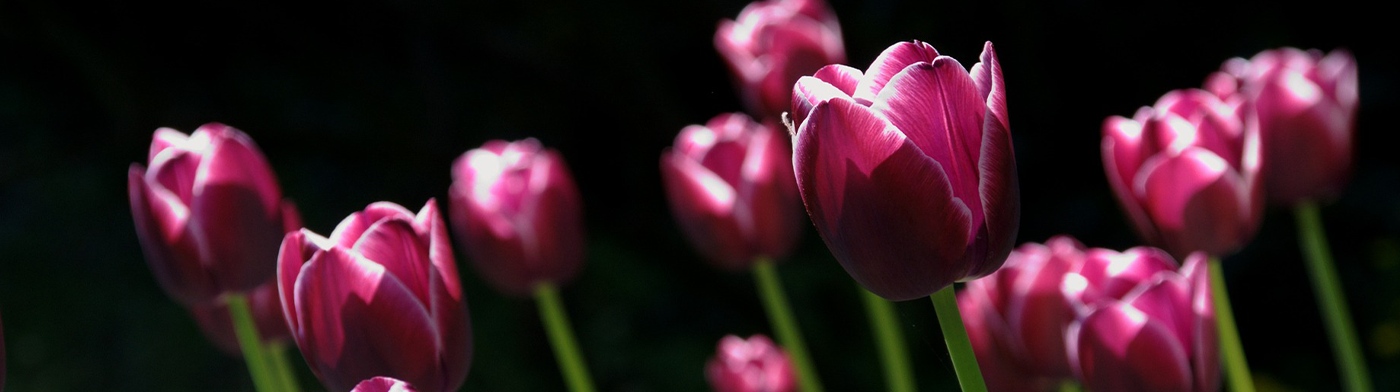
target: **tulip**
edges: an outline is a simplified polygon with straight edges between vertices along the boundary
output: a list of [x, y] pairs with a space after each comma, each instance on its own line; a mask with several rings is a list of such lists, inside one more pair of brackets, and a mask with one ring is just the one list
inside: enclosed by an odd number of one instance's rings
[[406, 382], [392, 378], [386, 377], [376, 377], [362, 381], [350, 392], [418, 392], [412, 385]]
[[[282, 307], [275, 279], [270, 279], [267, 283], [254, 289], [247, 294], [247, 299], [260, 339], [266, 344], [279, 344], [290, 340], [291, 336], [284, 319]], [[211, 302], [190, 306], [189, 310], [204, 334], [220, 350], [232, 356], [243, 356], [235, 331], [228, 305], [224, 301], [216, 300]]]
[[800, 234], [804, 219], [791, 166], [789, 141], [768, 125], [756, 123], [744, 114], [720, 114], [705, 125], [692, 125], [684, 128], [677, 137], [674, 147], [662, 152], [661, 169], [671, 207], [691, 242], [718, 266], [733, 270], [747, 269], [756, 258], [780, 259], [790, 252]]
[[1179, 257], [1194, 251], [1204, 251], [1213, 255], [1224, 255], [1239, 249], [1252, 238], [1262, 217], [1262, 190], [1258, 181], [1261, 160], [1259, 146], [1258, 131], [1236, 115], [1237, 109], [1204, 90], [1176, 90], [1165, 95], [1152, 107], [1144, 107], [1131, 119], [1114, 116], [1104, 122], [1102, 149], [1106, 172], [1113, 190], [1141, 236], [1148, 242], [1163, 247]]
[[751, 3], [742, 10], [737, 20], [722, 20], [715, 36], [716, 48], [725, 60], [751, 113], [765, 118], [776, 119], [790, 107], [792, 85], [802, 76], [811, 74], [824, 65], [845, 62], [845, 53], [839, 25], [833, 11], [821, 0], [768, 0]]
[[580, 195], [559, 153], [551, 149], [545, 149], [534, 138], [516, 142], [491, 141], [479, 148], [464, 153], [453, 165], [454, 181], [450, 190], [451, 218], [457, 237], [479, 272], [500, 291], [515, 295], [530, 295], [539, 283], [561, 284], [572, 279], [581, 267], [584, 254], [584, 236]]
[[1180, 270], [1161, 270], [1134, 287], [1120, 299], [1109, 299], [1095, 305], [1086, 305], [1086, 311], [1070, 327], [1066, 337], [1069, 359], [1077, 375], [1090, 391], [1116, 391], [1120, 390], [1197, 392], [1216, 391], [1220, 385], [1219, 357], [1215, 316], [1205, 254], [1197, 252], [1191, 255]]
[[278, 282], [286, 323], [311, 369], [331, 392], [349, 391], [360, 381], [377, 376], [388, 376], [409, 382], [423, 392], [454, 391], [463, 384], [470, 364], [472, 345], [468, 314], [445, 227], [435, 201], [430, 199], [416, 215], [395, 203], [378, 202], [345, 218], [327, 238], [305, 229], [286, 235], [278, 259]]
[[274, 274], [278, 243], [289, 227], [300, 226], [294, 207], [284, 201], [271, 168], [253, 141], [241, 131], [217, 122], [202, 126], [189, 135], [167, 128], [156, 130], [149, 154], [149, 169], [133, 163], [129, 171], [129, 195], [137, 232], [151, 269], [165, 291], [181, 303], [192, 305], [210, 302], [221, 294], [246, 292], [271, 280]]
[[1238, 98], [1245, 101], [1257, 117], [1265, 162], [1263, 171], [1269, 201], [1278, 204], [1292, 205], [1304, 200], [1333, 198], [1340, 193], [1350, 175], [1352, 164], [1353, 138], [1358, 100], [1358, 77], [1355, 59], [1346, 50], [1335, 50], [1325, 56], [1318, 50], [1303, 51], [1292, 47], [1261, 52], [1248, 61], [1238, 58], [1227, 61], [1221, 72], [1214, 73], [1206, 82], [1207, 89], [1223, 98]]
[[764, 335], [755, 335], [746, 340], [729, 334], [720, 340], [716, 355], [706, 366], [706, 376], [713, 390], [717, 392], [788, 392], [796, 390], [796, 382], [792, 365], [789, 356]]
[[1011, 249], [1019, 224], [1019, 190], [1009, 130], [1002, 73], [991, 42], [985, 43], [980, 62], [967, 71], [956, 59], [940, 55], [932, 46], [918, 41], [899, 43], [885, 50], [865, 73], [843, 65], [829, 65], [794, 85], [793, 110], [796, 125], [794, 167], [800, 193], [810, 216], [822, 238], [846, 271], [862, 286], [888, 300], [905, 300], [929, 295], [956, 282], [986, 276], [1000, 267]]

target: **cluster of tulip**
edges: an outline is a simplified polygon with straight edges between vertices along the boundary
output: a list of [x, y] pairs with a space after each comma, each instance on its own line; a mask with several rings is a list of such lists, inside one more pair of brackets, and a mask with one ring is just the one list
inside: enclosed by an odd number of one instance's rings
[[[683, 129], [659, 160], [667, 197], [682, 230], [698, 251], [720, 269], [753, 272], [781, 349], [766, 337], [724, 337], [704, 374], [719, 391], [822, 390], [773, 265], [790, 253], [808, 216], [839, 264], [862, 287], [891, 391], [915, 390], [891, 302], [931, 296], [960, 384], [967, 390], [1045, 390], [1076, 382], [1091, 390], [1213, 391], [1220, 387], [1222, 361], [1234, 390], [1250, 387], [1217, 259], [1243, 247], [1259, 227], [1265, 198], [1294, 206], [1317, 227], [1314, 201], [1339, 195], [1350, 166], [1351, 140], [1357, 101], [1356, 66], [1350, 56], [1283, 49], [1229, 62], [1200, 89], [1173, 91], [1131, 118], [1113, 117], [1105, 121], [1102, 150], [1107, 177], [1129, 218], [1150, 247], [1091, 250], [1068, 236], [1013, 249], [1019, 225], [1020, 195], [1001, 65], [990, 41], [970, 69], [924, 42], [901, 42], [887, 48], [864, 71], [848, 66], [836, 14], [819, 0], [767, 0], [751, 4], [734, 20], [721, 21], [715, 40], [752, 115], [731, 112]], [[575, 392], [594, 389], [556, 291], [582, 268], [585, 242], [579, 193], [561, 155], [533, 140], [489, 142], [464, 154], [452, 165], [447, 221], [432, 198], [416, 213], [391, 202], [378, 202], [351, 214], [325, 236], [303, 227], [295, 205], [284, 199], [271, 167], [248, 135], [222, 124], [206, 124], [188, 135], [166, 128], [156, 130], [145, 167], [135, 163], [129, 170], [129, 195], [137, 232], [153, 274], [164, 290], [192, 314], [207, 337], [223, 350], [245, 358], [258, 391], [299, 391], [285, 348], [293, 343], [322, 384], [331, 391], [452, 391], [464, 384], [472, 358], [471, 325], [452, 247], [452, 235], [486, 281], [506, 295], [535, 297], [566, 381]], [[1363, 391], [1368, 384], [1343, 307], [1340, 320], [1329, 320], [1348, 386]], [[1315, 264], [1320, 290], [1341, 298], [1328, 261]], [[968, 282], [955, 296], [954, 282]]]

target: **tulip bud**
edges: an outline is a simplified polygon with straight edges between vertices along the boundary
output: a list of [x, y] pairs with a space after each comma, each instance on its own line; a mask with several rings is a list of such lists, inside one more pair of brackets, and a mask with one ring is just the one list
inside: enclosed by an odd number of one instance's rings
[[133, 163], [129, 171], [129, 195], [137, 232], [151, 269], [164, 290], [176, 300], [190, 306], [209, 302], [225, 292], [246, 292], [272, 279], [276, 264], [277, 247], [288, 226], [297, 225], [294, 208], [284, 201], [270, 166], [251, 139], [241, 131], [219, 123], [211, 123], [200, 127], [189, 136], [168, 128], [157, 129], [149, 154], [149, 169]]
[[1009, 129], [1002, 72], [990, 41], [984, 47], [980, 62], [969, 71], [952, 57], [940, 56], [932, 46], [921, 42], [903, 42], [886, 49], [865, 73], [846, 66], [831, 64], [793, 86], [793, 114], [798, 126], [795, 138], [794, 169], [807, 211], [828, 247], [848, 273], [867, 290], [890, 300], [904, 300], [926, 296], [955, 282], [986, 276], [1001, 266], [1012, 246], [1019, 224], [1019, 190]]
[[376, 377], [363, 381], [356, 385], [352, 392], [418, 392], [413, 386], [406, 382], [392, 378], [386, 377]]
[[1358, 82], [1356, 61], [1348, 51], [1338, 49], [1325, 56], [1318, 50], [1303, 51], [1293, 47], [1260, 52], [1252, 60], [1232, 59], [1207, 80], [1206, 88], [1224, 99], [1240, 98], [1257, 118], [1265, 159], [1263, 175], [1269, 201], [1279, 204], [1293, 204], [1307, 199], [1330, 198], [1338, 195], [1351, 173], [1353, 140], [1358, 99]]
[[[265, 343], [279, 343], [289, 341], [291, 337], [287, 327], [275, 279], [271, 280], [247, 293], [247, 301], [260, 339]], [[220, 350], [231, 356], [241, 356], [242, 352], [228, 307], [222, 299], [217, 299], [211, 302], [190, 306], [189, 310], [204, 334]]]
[[719, 267], [734, 270], [745, 269], [759, 256], [778, 259], [787, 255], [795, 244], [804, 222], [801, 204], [792, 170], [789, 140], [768, 125], [754, 122], [746, 114], [720, 114], [704, 126], [692, 125], [684, 128], [677, 137], [674, 147], [662, 151], [661, 170], [672, 210], [691, 242]]
[[559, 154], [551, 149], [545, 149], [534, 138], [515, 142], [491, 141], [480, 148], [468, 151], [455, 162], [453, 168], [454, 181], [450, 190], [451, 218], [457, 237], [479, 272], [498, 290], [513, 295], [529, 295], [538, 283], [562, 284], [572, 279], [582, 265], [584, 253], [584, 235], [580, 196], [572, 178]]
[[790, 392], [796, 389], [795, 375], [789, 356], [764, 335], [755, 335], [746, 340], [730, 334], [720, 340], [716, 356], [706, 365], [706, 376], [713, 390], [717, 392]]
[[1262, 217], [1262, 191], [1258, 179], [1261, 162], [1257, 129], [1236, 115], [1237, 109], [1204, 90], [1177, 90], [1164, 95], [1153, 108], [1141, 108], [1132, 120], [1114, 115], [1104, 122], [1102, 152], [1109, 181], [1118, 199], [1140, 234], [1147, 242], [1163, 247], [1175, 255], [1182, 256], [1194, 251], [1204, 251], [1213, 255], [1225, 255], [1239, 249], [1252, 238]]
[[845, 63], [845, 53], [839, 25], [833, 11], [821, 0], [768, 0], [751, 3], [742, 10], [737, 20], [721, 20], [715, 39], [716, 48], [725, 60], [751, 113], [769, 119], [776, 119], [789, 108], [793, 84], [802, 76], [811, 74], [826, 64]]
[[285, 236], [278, 260], [278, 281], [286, 323], [311, 369], [331, 392], [348, 391], [362, 380], [383, 375], [410, 382], [423, 392], [454, 391], [464, 383], [470, 364], [472, 345], [467, 309], [445, 227], [435, 201], [430, 199], [416, 215], [394, 203], [378, 202], [344, 219], [327, 238], [304, 229]]
[[1087, 389], [1097, 391], [1129, 390], [1198, 392], [1215, 391], [1219, 388], [1219, 357], [1213, 305], [1205, 255], [1198, 252], [1191, 255], [1180, 271], [1165, 270], [1158, 272], [1132, 289], [1120, 299], [1112, 299], [1092, 306], [1070, 326], [1066, 339], [1071, 364]]

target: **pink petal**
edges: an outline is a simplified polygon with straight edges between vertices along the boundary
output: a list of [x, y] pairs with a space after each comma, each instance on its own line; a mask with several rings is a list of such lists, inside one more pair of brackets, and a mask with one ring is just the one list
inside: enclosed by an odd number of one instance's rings
[[456, 235], [469, 259], [492, 286], [505, 293], [518, 296], [530, 295], [533, 291], [536, 281], [534, 266], [528, 264], [521, 236], [515, 232], [512, 226], [507, 223], [506, 230], [500, 230], [499, 217], [465, 196], [461, 186], [462, 179], [458, 177], [450, 191], [451, 210], [450, 219]]
[[1005, 84], [997, 56], [991, 42], [987, 41], [980, 56], [980, 61], [971, 68], [970, 72], [979, 91], [979, 95], [986, 104], [988, 116], [996, 118], [1000, 123], [1001, 127], [1009, 130], [1009, 116], [1007, 110], [1005, 94]]
[[367, 206], [365, 210], [352, 213], [340, 222], [328, 237], [333, 243], [349, 248], [355, 244], [369, 227], [385, 219], [402, 219], [411, 221], [416, 218], [413, 213], [400, 205], [390, 202], [376, 202]]
[[527, 252], [534, 246], [541, 279], [560, 285], [571, 281], [583, 264], [585, 248], [583, 209], [578, 189], [561, 156], [555, 150], [547, 150], [537, 161], [532, 173], [530, 194], [535, 196], [534, 213], [529, 222], [534, 232], [534, 244], [527, 244]]
[[138, 237], [150, 268], [163, 289], [178, 301], [187, 304], [207, 302], [222, 291], [202, 261], [194, 235], [188, 230], [189, 211], [173, 194], [150, 186], [146, 180], [140, 165], [133, 164], [129, 170], [128, 189], [133, 218]]
[[850, 99], [849, 95], [826, 81], [815, 77], [801, 77], [793, 87], [792, 98], [792, 113], [793, 127], [800, 128], [803, 123], [815, 106], [820, 103], [831, 99], [838, 98]]
[[1063, 338], [1069, 325], [1077, 317], [1073, 305], [1061, 294], [1061, 284], [1066, 274], [1078, 267], [1077, 260], [1060, 257], [1045, 257], [1041, 262], [1026, 265], [1012, 288], [1011, 302], [1006, 309], [1009, 323], [1019, 337], [1029, 366], [1039, 370], [1039, 374], [1067, 376], [1071, 375]]
[[153, 140], [148, 153], [148, 162], [154, 162], [157, 155], [163, 151], [172, 148], [180, 148], [186, 144], [189, 138], [187, 135], [171, 128], [162, 127], [156, 130], [153, 136]]
[[744, 184], [739, 191], [742, 200], [746, 200], [750, 210], [756, 251], [773, 259], [782, 259], [791, 251], [804, 227], [806, 220], [792, 167], [792, 155], [789, 138], [782, 135], [765, 125], [755, 132], [750, 142], [744, 169]]
[[1081, 300], [1088, 304], [1101, 303], [1111, 299], [1120, 299], [1135, 287], [1147, 281], [1160, 272], [1175, 270], [1177, 265], [1170, 255], [1160, 249], [1148, 247], [1135, 247], [1120, 253], [1111, 250], [1096, 248], [1087, 251], [1079, 274], [1085, 278], [1092, 287]]
[[1086, 389], [1100, 391], [1191, 391], [1191, 371], [1183, 348], [1168, 329], [1138, 310], [1124, 303], [1102, 308], [1082, 320], [1082, 326], [1078, 329], [1077, 346], [1077, 359]]
[[1138, 192], [1143, 198], [1148, 213], [1160, 231], [1165, 247], [1174, 254], [1183, 255], [1199, 249], [1217, 255], [1228, 254], [1241, 246], [1253, 233], [1258, 224], [1250, 221], [1249, 192], [1243, 179], [1220, 157], [1203, 149], [1191, 147], [1178, 156], [1158, 156], [1147, 163], [1139, 180]]
[[868, 102], [873, 102], [890, 79], [910, 65], [921, 62], [932, 63], [940, 54], [929, 44], [917, 41], [898, 43], [889, 47], [882, 52], [867, 69], [853, 96], [854, 98]]
[[1192, 284], [1188, 279], [1171, 271], [1161, 271], [1153, 278], [1126, 294], [1122, 300], [1167, 327], [1176, 337], [1183, 347], [1191, 348], [1194, 341], [1195, 316], [1191, 309]]
[[191, 205], [194, 199], [195, 183], [200, 163], [200, 156], [194, 153], [179, 149], [168, 149], [152, 158], [150, 169], [145, 172], [146, 181], [154, 186], [158, 186], [176, 197], [183, 204], [187, 206]]
[[984, 260], [972, 273], [972, 277], [985, 276], [993, 272], [1000, 266], [1014, 244], [1019, 229], [1020, 213], [1020, 194], [1018, 173], [1009, 130], [1002, 127], [1006, 124], [992, 115], [984, 116], [984, 129], [982, 135], [980, 156], [978, 166], [980, 203], [983, 207], [985, 242], [979, 242], [981, 250], [973, 250], [983, 255], [973, 260]]
[[414, 226], [421, 236], [429, 245], [429, 256], [433, 266], [444, 278], [445, 288], [453, 299], [460, 301], [462, 297], [458, 270], [445, 223], [442, 217], [435, 199], [429, 199], [414, 218]]
[[350, 392], [418, 392], [413, 386], [406, 382], [392, 378], [386, 377], [375, 377], [370, 379], [362, 381], [353, 388]]
[[352, 249], [358, 252], [366, 259], [382, 265], [387, 272], [396, 278], [423, 304], [430, 303], [429, 287], [430, 283], [429, 271], [432, 267], [428, 255], [427, 244], [423, 243], [409, 222], [399, 219], [383, 219], [369, 227], [355, 244]]

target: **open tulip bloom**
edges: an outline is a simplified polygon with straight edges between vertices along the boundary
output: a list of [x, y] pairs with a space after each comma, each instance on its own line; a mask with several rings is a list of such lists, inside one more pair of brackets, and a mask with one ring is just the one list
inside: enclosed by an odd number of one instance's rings
[[897, 43], [884, 51], [865, 72], [842, 65], [828, 65], [812, 76], [800, 78], [793, 91], [793, 119], [796, 126], [793, 164], [800, 193], [818, 232], [841, 265], [860, 285], [889, 300], [907, 300], [937, 293], [933, 298], [963, 388], [984, 389], [950, 288], [953, 282], [975, 279], [995, 272], [1011, 249], [1019, 224], [1019, 190], [1010, 136], [1002, 72], [991, 42], [986, 43], [978, 64], [967, 70], [956, 59], [940, 55], [932, 46], [918, 41]]

